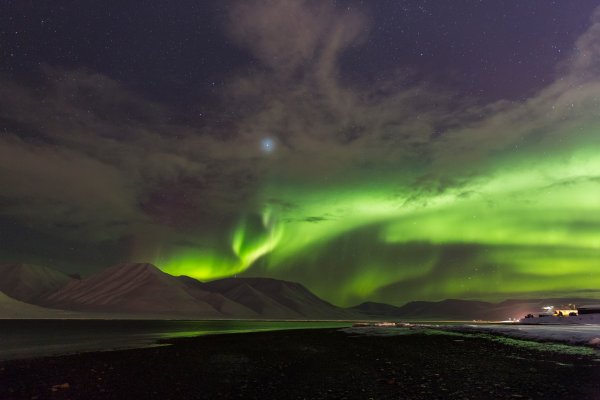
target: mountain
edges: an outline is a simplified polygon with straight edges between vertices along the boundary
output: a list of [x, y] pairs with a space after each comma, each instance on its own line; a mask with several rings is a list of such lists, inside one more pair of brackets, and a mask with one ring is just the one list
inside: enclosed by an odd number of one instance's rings
[[[197, 290], [201, 294], [197, 297], [210, 303], [215, 308], [225, 314], [230, 314], [243, 317], [257, 318], [261, 317], [268, 318], [283, 318], [290, 317], [295, 314], [279, 304], [268, 296], [243, 283], [243, 277], [240, 281], [240, 285], [225, 293], [221, 292], [218, 286], [200, 282], [192, 278], [185, 276], [177, 277], [186, 284], [188, 288]], [[243, 309], [241, 313], [238, 309], [233, 312], [227, 312], [231, 304]]]
[[57, 318], [74, 318], [79, 317], [76, 312], [67, 311], [61, 310], [49, 309], [26, 303], [15, 299], [5, 294], [0, 292], [0, 319], [34, 319]]
[[280, 317], [293, 316], [315, 319], [329, 319], [333, 318], [346, 319], [356, 317], [353, 312], [342, 309], [331, 304], [316, 296], [302, 285], [298, 283], [266, 278], [227, 278], [203, 284], [205, 289], [215, 293], [219, 293], [232, 301], [242, 304], [260, 315], [267, 315]]
[[75, 280], [77, 280], [63, 273], [50, 268], [35, 265], [19, 263], [7, 264], [0, 265], [0, 291], [15, 299], [26, 302], [35, 302], [35, 300], [47, 294], [55, 291]]
[[373, 318], [380, 318], [391, 317], [413, 319], [463, 320], [482, 319], [481, 317], [485, 315], [493, 304], [480, 301], [475, 301], [451, 299], [447, 299], [439, 302], [421, 301], [413, 301], [399, 307], [383, 303], [367, 302], [361, 304], [350, 308]]
[[300, 284], [265, 278], [230, 278], [204, 283], [186, 276], [176, 277], [163, 272], [151, 264], [134, 263], [114, 266], [86, 279], [79, 280], [73, 279], [63, 286], [36, 299], [36, 304], [46, 307], [89, 312], [94, 312], [160, 316], [176, 318], [287, 319], [349, 319], [357, 317], [355, 313], [334, 306], [317, 297]]
[[349, 309], [367, 316], [377, 318], [381, 317], [385, 317], [402, 316], [402, 309], [399, 307], [384, 303], [370, 302], [364, 302], [356, 306], [348, 308]]
[[418, 301], [410, 302], [399, 308], [402, 316], [409, 318], [420, 318], [424, 316], [429, 318], [455, 320], [468, 319], [483, 319], [489, 313], [492, 303], [477, 301], [451, 299], [447, 299], [442, 301], [436, 302]]
[[421, 320], [460, 320], [464, 321], [477, 320], [496, 321], [521, 318], [529, 313], [536, 314], [546, 305], [560, 305], [575, 304], [579, 305], [599, 303], [599, 300], [580, 298], [550, 298], [548, 299], [512, 299], [497, 303], [469, 300], [449, 299], [437, 302], [427, 301], [414, 301], [398, 307], [387, 304], [366, 302], [351, 308], [355, 311], [360, 312], [372, 318]]
[[27, 264], [0, 264], [0, 318], [113, 318], [266, 319], [299, 319], [350, 320], [354, 319], [437, 320], [505, 320], [509, 318], [519, 318], [530, 313], [537, 313], [543, 305], [584, 304], [598, 303], [598, 300], [579, 298], [556, 298], [552, 299], [508, 300], [498, 303], [452, 299], [435, 302], [427, 301], [414, 301], [399, 307], [382, 303], [367, 302], [347, 309], [337, 307], [319, 298], [299, 283], [267, 278], [227, 278], [209, 282], [202, 282], [186, 276], [173, 276], [163, 272], [151, 264], [132, 263], [113, 266], [91, 277], [78, 279], [46, 267]]
[[513, 319], [522, 317], [528, 314], [538, 314], [544, 306], [565, 306], [572, 304], [579, 306], [591, 304], [596, 304], [600, 303], [600, 299], [580, 298], [545, 298], [543, 299], [510, 299], [499, 303], [495, 303], [490, 311], [490, 313], [504, 319], [513, 318]]
[[176, 278], [161, 271], [151, 264], [136, 263], [113, 266], [89, 278], [78, 281], [73, 281], [60, 289], [44, 297], [39, 303], [47, 307], [84, 311], [110, 312], [121, 313], [143, 313], [213, 317], [218, 317], [222, 314], [208, 303], [200, 300], [186, 289], [186, 285]]

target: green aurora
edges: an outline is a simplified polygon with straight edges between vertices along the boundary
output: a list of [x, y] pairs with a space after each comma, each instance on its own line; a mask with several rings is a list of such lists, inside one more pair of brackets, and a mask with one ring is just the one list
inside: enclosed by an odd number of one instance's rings
[[[218, 246], [199, 238], [196, 246], [164, 246], [155, 262], [171, 274], [186, 274], [204, 280], [236, 275], [273, 277], [301, 282], [324, 298], [344, 306], [368, 300], [400, 304], [412, 300], [439, 300], [451, 297], [496, 300], [519, 297], [600, 296], [600, 85], [598, 70], [600, 63], [600, 11], [592, 17], [589, 29], [576, 41], [573, 53], [558, 67], [556, 80], [518, 101], [503, 101], [479, 106], [424, 89], [408, 89], [382, 96], [342, 85], [330, 69], [318, 70], [327, 80], [303, 81], [292, 91], [287, 84], [270, 93], [258, 90], [256, 99], [266, 97], [263, 114], [249, 116], [243, 125], [257, 137], [271, 131], [287, 131], [286, 146], [263, 157], [261, 182], [234, 224], [218, 234]], [[269, 75], [261, 83], [255, 87], [270, 87]], [[324, 98], [321, 105], [313, 98]], [[343, 125], [351, 126], [344, 134]]]
[[[150, 261], [166, 272], [206, 280], [237, 276], [262, 276], [298, 282], [328, 301], [344, 307], [368, 300], [400, 305], [411, 300], [600, 297], [600, 9], [592, 0], [573, 2], [500, 2], [494, 7], [477, 2], [393, 2], [245, 0], [195, 2], [189, 13], [186, 5], [150, 7], [136, 14], [121, 6], [74, 6], [71, 13], [17, 3], [32, 15], [47, 12], [52, 17], [15, 18], [1, 34], [7, 44], [0, 70], [0, 262], [34, 262], [87, 277], [113, 264]], [[161, 13], [162, 8], [177, 9], [177, 17]], [[127, 19], [126, 30], [112, 28]], [[18, 25], [30, 20], [31, 32]]]
[[393, 176], [369, 182], [355, 182], [344, 187], [314, 188], [274, 183], [263, 191], [264, 205], [261, 217], [245, 218], [231, 231], [229, 251], [209, 251], [181, 250], [156, 261], [167, 273], [188, 275], [204, 280], [240, 274], [270, 276], [305, 282], [320, 295], [342, 305], [368, 299], [390, 300], [439, 299], [448, 297], [498, 299], [540, 293], [575, 293], [600, 288], [600, 176], [590, 174], [600, 170], [599, 130], [589, 130], [588, 145], [581, 148], [534, 159], [529, 155], [511, 158], [503, 167], [491, 165], [489, 174], [474, 178], [466, 185], [439, 194], [433, 193], [415, 199], [410, 187], [403, 188], [393, 181]]

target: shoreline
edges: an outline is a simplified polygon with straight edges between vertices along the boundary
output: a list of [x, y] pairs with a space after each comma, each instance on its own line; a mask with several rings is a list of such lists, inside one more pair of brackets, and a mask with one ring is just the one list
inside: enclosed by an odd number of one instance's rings
[[400, 335], [407, 331], [415, 331], [440, 330], [448, 333], [497, 336], [517, 340], [528, 341], [541, 344], [549, 344], [559, 346], [581, 347], [595, 350], [600, 355], [600, 325], [578, 324], [561, 325], [557, 324], [521, 324], [498, 322], [500, 323], [455, 323], [451, 324], [435, 323], [383, 322], [385, 323], [361, 323], [355, 324], [347, 330], [368, 335]]
[[[0, 334], [0, 361], [21, 358], [17, 356], [5, 357], [2, 347], [6, 348], [11, 345], [10, 340], [22, 335], [29, 335], [32, 330], [45, 330], [49, 328], [50, 337], [77, 331], [80, 334], [71, 341], [60, 343], [48, 343], [46, 338], [39, 336], [37, 346], [42, 350], [44, 345], [66, 348], [64, 353], [54, 351], [48, 354], [41, 351], [37, 354], [22, 356], [26, 358], [67, 355], [82, 352], [143, 348], [159, 344], [161, 339], [235, 333], [242, 333], [300, 329], [344, 328], [373, 335], [385, 335], [402, 334], [406, 330], [439, 330], [453, 332], [495, 335], [537, 342], [562, 344], [587, 347], [600, 350], [600, 332], [597, 325], [574, 324], [566, 325], [518, 324], [505, 322], [421, 320], [404, 320], [400, 321], [380, 320], [280, 320], [274, 319], [228, 320], [217, 319], [207, 320], [184, 319], [180, 320], [92, 319], [87, 320], [73, 319], [11, 319], [5, 321], [4, 332]], [[96, 346], [87, 349], [85, 342], [104, 339], [108, 337], [113, 341], [98, 342]], [[36, 343], [31, 336], [28, 343], [30, 349], [36, 348]], [[20, 345], [17, 340], [12, 343], [12, 347]], [[81, 334], [86, 328], [90, 328], [86, 334]], [[18, 349], [14, 349], [13, 353], [18, 353]]]
[[329, 321], [261, 321], [233, 320], [229, 321], [215, 320], [179, 320], [175, 321], [155, 320], [140, 321], [136, 320], [94, 320], [85, 321], [77, 320], [14, 320], [3, 324], [3, 328], [0, 332], [0, 361], [71, 355], [93, 352], [102, 352], [153, 347], [159, 345], [161, 340], [177, 338], [196, 337], [208, 335], [242, 333], [300, 329], [343, 328], [351, 326], [350, 322]]
[[[337, 328], [348, 333], [375, 336], [388, 336], [403, 335], [409, 333], [442, 331], [448, 334], [457, 334], [513, 340], [530, 343], [530, 347], [540, 346], [553, 347], [558, 350], [563, 346], [573, 353], [589, 350], [600, 356], [600, 333], [596, 326], [582, 325], [527, 325], [501, 322], [485, 323], [480, 321], [469, 323], [458, 321], [410, 321], [397, 322], [368, 320], [352, 321], [328, 320], [148, 320], [72, 320], [22, 319], [13, 321], [14, 326], [6, 325], [4, 333], [0, 335], [0, 362], [10, 360], [23, 360], [44, 357], [54, 357], [94, 352], [104, 352], [148, 348], [170, 344], [170, 340], [177, 338], [192, 338], [210, 335], [237, 334], [292, 330]], [[49, 338], [66, 335], [67, 339], [60, 342], [49, 340], [40, 336], [36, 338], [30, 337], [21, 344], [19, 335], [29, 335], [31, 330], [46, 330], [46, 324], [51, 324]], [[56, 322], [61, 323], [57, 332]]]
[[214, 335], [160, 340], [166, 346], [0, 362], [0, 399], [59, 398], [81, 399], [174, 398], [316, 398], [378, 399], [395, 398], [412, 399], [453, 398], [488, 399], [492, 398], [573, 399], [592, 399], [600, 397], [600, 362], [592, 356], [565, 354], [517, 347], [476, 337], [455, 337], [451, 335], [428, 335], [420, 333], [400, 336], [380, 337], [348, 334], [335, 329], [316, 329], [242, 333], [234, 335]]

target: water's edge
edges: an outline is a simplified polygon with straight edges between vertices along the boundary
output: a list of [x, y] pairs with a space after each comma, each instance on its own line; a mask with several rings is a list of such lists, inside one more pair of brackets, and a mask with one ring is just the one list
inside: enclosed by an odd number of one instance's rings
[[350, 326], [352, 322], [326, 321], [253, 321], [217, 320], [211, 321], [155, 320], [1, 320], [0, 325], [0, 361], [67, 355], [87, 352], [110, 351], [151, 347], [168, 345], [167, 339], [208, 335], [241, 333], [297, 329], [340, 328]]

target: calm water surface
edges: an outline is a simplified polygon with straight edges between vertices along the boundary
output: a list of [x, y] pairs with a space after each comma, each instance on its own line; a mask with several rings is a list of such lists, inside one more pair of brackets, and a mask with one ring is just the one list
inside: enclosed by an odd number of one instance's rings
[[0, 320], [0, 360], [40, 357], [91, 351], [100, 351], [155, 346], [158, 339], [199, 336], [210, 334], [237, 333], [294, 329], [333, 328], [349, 327], [352, 323], [344, 322], [231, 321], [143, 321], [105, 320]]

